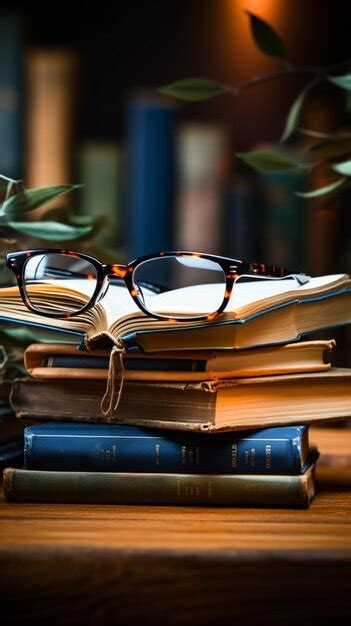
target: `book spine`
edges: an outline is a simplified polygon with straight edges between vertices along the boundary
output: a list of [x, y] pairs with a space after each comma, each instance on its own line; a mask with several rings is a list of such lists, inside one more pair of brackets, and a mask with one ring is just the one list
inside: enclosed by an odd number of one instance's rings
[[[323, 203], [319, 197], [305, 201], [306, 224], [304, 245], [306, 261], [305, 266], [306, 272], [312, 275], [325, 275], [334, 272], [335, 267], [344, 267], [341, 257], [345, 242], [345, 236], [348, 232], [347, 225], [342, 223], [343, 203], [337, 194], [330, 197], [327, 203]], [[334, 133], [339, 114], [336, 100], [324, 97], [320, 94], [314, 93], [304, 110], [304, 121], [306, 128], [315, 129], [325, 134]], [[321, 161], [317, 167], [312, 168], [308, 177], [308, 187], [312, 189], [318, 189], [330, 184], [334, 180], [330, 170], [329, 164], [319, 157], [323, 152], [322, 143], [313, 138], [304, 138], [304, 149], [308, 149], [316, 162]], [[346, 208], [348, 203], [344, 203]]]
[[226, 187], [224, 193], [224, 218], [223, 222], [224, 230], [223, 237], [224, 253], [229, 256], [241, 259], [251, 259], [260, 257], [257, 250], [258, 232], [258, 214], [255, 192], [251, 185], [244, 180], [239, 180]]
[[35, 433], [29, 429], [25, 429], [25, 467], [40, 470], [124, 472], [164, 472], [184, 474], [190, 473], [203, 474], [209, 473], [232, 474], [298, 474], [304, 470], [301, 464], [303, 439], [307, 439], [307, 431], [295, 431], [294, 435], [275, 439], [271, 435], [251, 436], [247, 432], [243, 438], [233, 434], [227, 436], [202, 434], [191, 436], [179, 433], [175, 436], [160, 436], [149, 431], [137, 431], [135, 435], [124, 436], [112, 433], [115, 427], [111, 425], [110, 434], [99, 435], [93, 433], [88, 426], [80, 426], [71, 434], [60, 434], [60, 427], [45, 433]]
[[223, 193], [226, 174], [226, 161], [228, 154], [228, 133], [224, 127], [214, 124], [185, 124], [180, 129], [177, 135], [177, 175], [178, 181], [175, 238], [176, 248], [182, 250], [200, 250], [214, 253], [222, 251], [223, 246], [222, 237], [223, 223]]
[[23, 143], [22, 95], [23, 85], [22, 51], [23, 41], [23, 29], [21, 19], [16, 13], [0, 11], [0, 134], [1, 139], [0, 162], [0, 173], [15, 179], [23, 177], [22, 165]]
[[[27, 111], [26, 118], [26, 182], [28, 187], [35, 187], [67, 183], [71, 182], [72, 160], [72, 139], [74, 135], [75, 101], [77, 78], [77, 59], [75, 54], [68, 50], [34, 50], [28, 53], [26, 60]], [[49, 206], [61, 206], [69, 201], [61, 198], [56, 202], [52, 202]]]
[[212, 506], [268, 506], [307, 507], [314, 494], [314, 487], [310, 479], [310, 472], [299, 477], [277, 476], [264, 477], [258, 476], [183, 475], [161, 474], [123, 474], [88, 472], [56, 472], [21, 470], [9, 468], [4, 471], [4, 489], [6, 500], [13, 502], [99, 503], [115, 504], [203, 505]]
[[304, 240], [304, 200], [298, 197], [295, 192], [300, 190], [304, 178], [300, 172], [265, 172], [260, 175], [261, 189], [263, 198], [264, 210], [262, 229], [263, 234], [261, 255], [268, 263], [290, 268], [303, 268], [305, 260], [302, 255]]
[[145, 254], [170, 248], [172, 241], [173, 196], [175, 167], [174, 162], [174, 139], [175, 109], [170, 104], [152, 97], [140, 96], [129, 102], [127, 109], [127, 186], [128, 208], [126, 216], [126, 238], [128, 258], [132, 259]]
[[80, 212], [84, 215], [89, 215], [97, 218], [105, 217], [107, 221], [107, 227], [102, 229], [101, 233], [98, 233], [96, 240], [100, 243], [115, 247], [121, 244], [121, 235], [123, 219], [122, 213], [124, 189], [124, 161], [121, 149], [117, 143], [84, 143], [79, 152], [79, 168], [80, 180], [83, 185], [80, 195]]
[[[134, 358], [123, 357], [124, 370], [133, 371], [148, 371], [181, 372], [206, 372], [206, 360], [178, 359]], [[47, 356], [42, 365], [43, 367], [56, 368], [79, 368], [104, 369], [108, 370], [109, 366], [109, 357], [97, 356], [54, 355], [52, 356]]]

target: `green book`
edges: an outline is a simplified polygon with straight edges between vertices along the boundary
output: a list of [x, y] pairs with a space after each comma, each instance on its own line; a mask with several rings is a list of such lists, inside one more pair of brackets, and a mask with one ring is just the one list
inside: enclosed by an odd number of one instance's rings
[[122, 213], [124, 189], [124, 161], [122, 151], [117, 144], [104, 142], [84, 143], [79, 152], [79, 175], [82, 183], [80, 209], [82, 214], [97, 217], [105, 216], [107, 224], [97, 236], [97, 243], [106, 244], [115, 249], [121, 244], [123, 217]]
[[9, 468], [4, 470], [4, 489], [6, 500], [10, 502], [84, 503], [110, 504], [189, 505], [215, 506], [296, 507], [308, 507], [315, 493], [315, 480], [314, 476], [315, 462], [313, 461], [304, 474], [295, 476], [267, 475], [194, 475], [138, 473], [72, 472], [26, 470]]

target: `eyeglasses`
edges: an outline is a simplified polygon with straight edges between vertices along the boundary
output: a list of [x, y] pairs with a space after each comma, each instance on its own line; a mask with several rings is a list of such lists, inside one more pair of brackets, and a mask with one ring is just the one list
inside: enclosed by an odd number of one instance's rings
[[[252, 263], [209, 254], [181, 251], [152, 254], [141, 257], [126, 265], [116, 264], [103, 264], [97, 259], [86, 254], [56, 249], [40, 249], [7, 254], [6, 266], [14, 272], [23, 302], [30, 311], [42, 316], [56, 318], [70, 318], [88, 311], [104, 296], [110, 283], [125, 286], [139, 309], [152, 318], [185, 321], [212, 320], [225, 310], [231, 296], [234, 284], [242, 276], [271, 279], [293, 278], [301, 285], [310, 279], [306, 275], [282, 268], [259, 263]], [[77, 292], [81, 294], [81, 299], [77, 298]]]

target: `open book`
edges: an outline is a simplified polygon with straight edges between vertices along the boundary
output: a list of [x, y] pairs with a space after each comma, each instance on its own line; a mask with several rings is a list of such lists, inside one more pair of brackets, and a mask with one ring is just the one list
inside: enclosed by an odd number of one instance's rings
[[[37, 326], [41, 328], [85, 335], [85, 344], [90, 347], [100, 340], [108, 339], [114, 342], [120, 341], [128, 348], [136, 346], [146, 351], [181, 349], [241, 348], [296, 340], [303, 333], [351, 322], [351, 281], [347, 275], [341, 274], [313, 278], [303, 285], [290, 278], [283, 280], [259, 280], [235, 283], [231, 298], [225, 311], [212, 322], [199, 320], [194, 322], [159, 320], [146, 316], [136, 305], [125, 287], [117, 284], [111, 284], [103, 299], [91, 309], [80, 315], [67, 320], [43, 317], [30, 312], [21, 301], [17, 287], [5, 287], [0, 290], [0, 317], [6, 321]], [[217, 302], [216, 285], [192, 286], [155, 294], [153, 307], [157, 312], [167, 315], [176, 310], [188, 315], [200, 314], [211, 309], [211, 301]], [[90, 299], [87, 293], [89, 281], [77, 279], [67, 280], [62, 284], [39, 284], [30, 286], [37, 301], [41, 297], [55, 311], [66, 311], [70, 306], [81, 307]]]

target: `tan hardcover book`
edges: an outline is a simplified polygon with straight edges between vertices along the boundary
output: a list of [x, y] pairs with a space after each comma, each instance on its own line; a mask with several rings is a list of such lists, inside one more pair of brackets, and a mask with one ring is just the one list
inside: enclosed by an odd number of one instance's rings
[[[75, 100], [78, 64], [75, 53], [64, 50], [37, 49], [29, 52], [26, 58], [26, 87], [27, 91], [26, 132], [26, 183], [28, 187], [36, 187], [67, 183], [71, 183], [72, 159], [72, 139], [74, 134]], [[61, 197], [58, 206], [63, 206]]]
[[175, 383], [169, 382], [124, 382], [119, 406], [108, 418], [104, 417], [101, 408], [101, 400], [105, 391], [105, 380], [51, 380], [19, 379], [14, 382], [10, 400], [17, 417], [32, 417], [50, 420], [122, 423], [154, 427], [200, 431], [239, 430], [296, 424], [308, 424], [314, 422], [346, 418], [351, 415], [351, 369], [332, 369], [322, 372], [211, 381]]
[[[135, 304], [126, 288], [115, 284], [111, 284], [103, 299], [85, 313], [70, 319], [58, 319], [40, 316], [27, 310], [20, 298], [18, 287], [5, 287], [0, 290], [0, 318], [67, 332], [85, 333], [87, 346], [94, 346], [101, 340], [121, 341], [127, 348], [137, 346], [146, 351], [244, 348], [293, 341], [302, 334], [351, 321], [351, 282], [346, 274], [310, 278], [303, 286], [294, 280], [241, 282], [235, 285], [226, 310], [213, 322], [202, 321], [188, 322], [155, 319], [144, 314]], [[153, 296], [153, 309], [164, 315], [181, 307], [184, 314], [195, 314], [199, 311], [216, 309], [213, 303], [215, 285], [208, 285], [200, 294], [193, 286], [160, 293]], [[52, 298], [55, 309], [80, 308], [89, 301], [87, 280], [65, 279], [64, 284], [34, 284], [29, 287], [32, 298], [44, 297], [46, 307]]]
[[177, 135], [178, 186], [175, 234], [176, 247], [180, 250], [187, 250], [191, 249], [219, 253], [221, 249], [221, 232], [223, 189], [227, 172], [228, 155], [230, 151], [229, 144], [229, 134], [226, 128], [217, 124], [195, 123], [186, 123], [181, 126]]
[[[279, 374], [314, 371], [326, 371], [332, 366], [323, 360], [323, 355], [329, 361], [328, 354], [335, 345], [334, 339], [329, 341], [313, 341], [245, 350], [199, 351], [177, 351], [145, 354], [129, 352], [124, 357], [124, 380], [167, 381], [195, 381]], [[33, 344], [25, 350], [24, 363], [27, 370], [35, 379], [107, 379], [110, 351], [96, 350], [82, 354], [75, 346], [64, 344]]]

